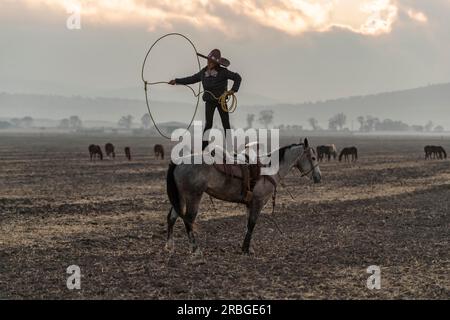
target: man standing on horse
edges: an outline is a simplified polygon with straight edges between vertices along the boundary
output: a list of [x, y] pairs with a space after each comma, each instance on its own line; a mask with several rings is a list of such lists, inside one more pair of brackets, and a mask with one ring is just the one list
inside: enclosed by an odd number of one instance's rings
[[[191, 76], [183, 78], [176, 78], [168, 83], [172, 85], [180, 84], [185, 85], [194, 84], [201, 81], [204, 89], [203, 99], [205, 102], [205, 118], [206, 122], [204, 132], [212, 128], [214, 115], [216, 108], [219, 112], [223, 127], [226, 135], [226, 130], [231, 128], [229, 118], [229, 113], [221, 108], [218, 98], [228, 91], [228, 80], [233, 80], [233, 84], [232, 89], [228, 92], [231, 94], [237, 92], [239, 89], [241, 81], [241, 76], [237, 73], [229, 71], [226, 67], [229, 65], [229, 61], [221, 57], [221, 52], [217, 49], [213, 49], [207, 57], [207, 66], [205, 67], [199, 72]], [[208, 144], [207, 140], [202, 142], [202, 149], [204, 150]]]

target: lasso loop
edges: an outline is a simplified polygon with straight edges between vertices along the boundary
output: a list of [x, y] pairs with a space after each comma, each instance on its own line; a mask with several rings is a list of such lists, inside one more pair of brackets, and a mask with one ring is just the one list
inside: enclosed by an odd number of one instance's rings
[[[156, 82], [150, 83], [145, 80], [144, 75], [145, 66], [148, 58], [152, 50], [158, 42], [167, 37], [172, 36], [179, 36], [183, 38], [188, 41], [194, 50], [196, 57], [198, 65], [199, 73], [201, 69], [200, 61], [197, 54], [198, 52], [195, 46], [191, 40], [187, 37], [182, 34], [178, 33], [169, 33], [157, 39], [148, 50], [143, 62], [141, 76], [142, 80], [144, 83], [145, 95], [147, 108], [151, 119], [154, 126], [160, 135], [167, 139], [171, 140], [171, 138], [162, 132], [155, 121], [150, 109], [148, 95], [147, 90], [149, 85], [154, 85], [166, 83], [166, 84], [169, 82]], [[198, 91], [197, 95], [192, 87], [186, 86], [193, 92], [197, 99], [195, 110], [190, 122], [186, 129], [186, 133], [190, 129], [197, 113], [200, 100], [200, 94], [201, 84], [199, 83], [198, 87]]]
[[[147, 109], [152, 122], [154, 126], [160, 135], [165, 138], [171, 140], [171, 138], [162, 132], [158, 126], [151, 112], [149, 104], [148, 93], [148, 86], [163, 84], [169, 84], [169, 82], [162, 81], [156, 82], [147, 82], [144, 77], [144, 72], [147, 61], [150, 55], [151, 51], [159, 41], [167, 37], [172, 36], [179, 36], [183, 38], [189, 42], [195, 52], [199, 70], [200, 73], [201, 69], [201, 66], [197, 50], [193, 42], [189, 38], [184, 35], [180, 33], [169, 33], [157, 39], [148, 50], [143, 62], [141, 76], [144, 86]], [[218, 100], [219, 103], [223, 111], [230, 113], [232, 113], [236, 110], [237, 106], [237, 99], [233, 91], [227, 91], [220, 96], [221, 97], [216, 97], [213, 93], [207, 90], [201, 91], [201, 83], [199, 83], [197, 93], [190, 85], [183, 85], [191, 90], [193, 94], [197, 99], [195, 110], [193, 115], [187, 128], [186, 127], [186, 132], [190, 129], [197, 113], [199, 105], [200, 99], [200, 95], [203, 93], [208, 93], [212, 95], [214, 99]], [[228, 104], [231, 98], [231, 103], [229, 106]]]

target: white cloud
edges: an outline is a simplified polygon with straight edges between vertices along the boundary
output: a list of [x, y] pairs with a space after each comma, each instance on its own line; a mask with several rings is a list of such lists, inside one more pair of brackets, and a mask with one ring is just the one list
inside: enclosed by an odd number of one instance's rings
[[[260, 0], [96, 0], [18, 0], [32, 7], [41, 6], [47, 6], [53, 9], [62, 11], [76, 4], [81, 4], [83, 18], [93, 23], [109, 23], [142, 24], [151, 30], [161, 27], [171, 29], [177, 24], [183, 23], [191, 25], [197, 28], [208, 28], [231, 34], [245, 34], [244, 26], [250, 30], [263, 26], [269, 28], [292, 35], [297, 35], [307, 32], [325, 32], [333, 28], [341, 28], [365, 35], [377, 35], [389, 33], [398, 17], [399, 7], [398, 0], [271, 0], [264, 1]], [[423, 13], [411, 9], [407, 12], [411, 18], [422, 22], [426, 21], [426, 17]]]
[[408, 16], [412, 19], [421, 23], [425, 23], [428, 22], [428, 18], [423, 12], [417, 11], [413, 9], [409, 9], [407, 12]]

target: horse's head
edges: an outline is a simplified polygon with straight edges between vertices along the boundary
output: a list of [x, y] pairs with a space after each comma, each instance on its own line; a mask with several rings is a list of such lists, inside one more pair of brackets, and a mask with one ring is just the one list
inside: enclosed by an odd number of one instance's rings
[[307, 176], [311, 178], [315, 183], [319, 183], [321, 180], [321, 173], [318, 161], [315, 150], [309, 146], [308, 138], [304, 138], [304, 150], [302, 154], [297, 161], [296, 166], [299, 170], [303, 176]]

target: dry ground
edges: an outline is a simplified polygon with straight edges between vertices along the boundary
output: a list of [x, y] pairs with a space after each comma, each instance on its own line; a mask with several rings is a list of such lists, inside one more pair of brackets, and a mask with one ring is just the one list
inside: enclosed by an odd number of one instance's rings
[[[286, 180], [289, 190], [297, 197], [294, 202], [285, 190], [280, 189], [274, 218], [284, 233], [279, 233], [269, 218], [270, 204], [266, 208], [255, 229], [254, 244], [256, 255], [251, 257], [241, 255], [239, 249], [244, 236], [245, 216], [243, 206], [215, 201], [215, 211], [207, 196], [203, 200], [198, 222], [199, 241], [204, 253], [205, 263], [199, 265], [189, 254], [186, 234], [180, 220], [175, 227], [176, 252], [169, 254], [164, 251], [165, 235], [165, 220], [169, 205], [165, 191], [165, 172], [168, 161], [154, 160], [151, 146], [161, 140], [152, 138], [50, 136], [42, 137], [0, 136], [0, 298], [60, 298], [67, 299], [90, 298], [201, 299], [224, 298], [278, 298], [283, 299], [334, 298], [450, 298], [449, 256], [450, 161], [423, 161], [422, 149], [425, 144], [441, 144], [450, 149], [450, 141], [388, 138], [310, 138], [313, 145], [334, 141], [338, 147], [357, 145], [360, 150], [360, 160], [354, 164], [333, 162], [322, 164], [323, 182], [317, 186], [293, 173]], [[87, 146], [91, 143], [105, 144], [109, 140], [116, 145], [118, 156], [115, 161], [92, 162], [88, 160]], [[82, 274], [82, 290], [72, 292], [66, 288], [66, 268], [73, 264], [80, 266]], [[381, 266], [382, 289], [373, 291], [366, 289], [366, 268], [370, 265]], [[131, 147], [133, 159], [130, 163], [124, 159], [123, 148], [127, 144]]]

